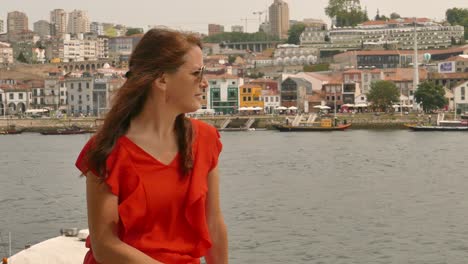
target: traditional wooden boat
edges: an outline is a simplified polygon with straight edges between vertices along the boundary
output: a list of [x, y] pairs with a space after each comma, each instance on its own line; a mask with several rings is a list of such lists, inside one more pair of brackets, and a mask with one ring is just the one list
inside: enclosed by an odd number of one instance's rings
[[0, 134], [3, 135], [5, 135], [20, 134], [24, 131], [21, 129], [16, 129], [15, 125], [9, 125], [6, 129], [0, 130]]
[[82, 134], [89, 133], [89, 131], [78, 127], [72, 127], [68, 128], [61, 128], [50, 130], [39, 132], [43, 135], [63, 135]]
[[9, 129], [5, 130], [1, 130], [0, 133], [1, 135], [5, 135], [20, 134], [24, 131], [23, 130]]
[[278, 124], [272, 125], [281, 132], [310, 132], [333, 131], [342, 131], [347, 129], [351, 127], [351, 123], [347, 123], [345, 120], [343, 124], [338, 124], [338, 121], [335, 117], [334, 119], [327, 117], [321, 117], [320, 122], [315, 122], [316, 118], [317, 118], [317, 114], [310, 114], [305, 122], [303, 120], [303, 115], [297, 115], [292, 122], [288, 119], [286, 119], [286, 124]]
[[273, 126], [281, 132], [310, 132], [331, 131], [342, 131], [347, 129], [351, 127], [352, 124], [344, 124], [340, 125], [327, 127], [319, 126], [301, 126], [281, 125], [275, 125]]

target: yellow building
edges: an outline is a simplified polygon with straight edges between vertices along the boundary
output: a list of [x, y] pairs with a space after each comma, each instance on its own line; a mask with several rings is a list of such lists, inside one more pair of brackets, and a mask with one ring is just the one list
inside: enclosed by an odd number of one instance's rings
[[260, 85], [256, 84], [246, 84], [239, 87], [240, 107], [259, 107], [264, 108], [264, 103], [261, 99], [262, 92], [262, 88]]

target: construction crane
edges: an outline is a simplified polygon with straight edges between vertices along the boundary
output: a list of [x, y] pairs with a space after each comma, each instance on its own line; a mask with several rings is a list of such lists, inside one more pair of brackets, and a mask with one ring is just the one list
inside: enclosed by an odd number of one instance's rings
[[244, 21], [245, 25], [245, 31], [247, 34], [247, 25], [248, 21], [253, 21], [256, 19], [252, 19], [244, 18], [245, 19], [241, 19], [241, 21]]
[[252, 15], [258, 15], [259, 17], [259, 25], [261, 25], [261, 15], [267, 12], [263, 11], [257, 11], [252, 13], [254, 14]]

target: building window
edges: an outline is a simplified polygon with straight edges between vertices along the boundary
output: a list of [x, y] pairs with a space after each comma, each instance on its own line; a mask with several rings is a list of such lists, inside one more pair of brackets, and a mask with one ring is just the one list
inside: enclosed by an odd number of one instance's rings
[[251, 93], [251, 88], [248, 88], [248, 93]]
[[235, 85], [235, 81], [232, 81], [232, 84]]
[[89, 82], [86, 83], [86, 88], [89, 89], [90, 87]]
[[328, 96], [326, 96], [326, 100], [329, 101], [330, 99], [330, 97]]
[[465, 87], [461, 87], [461, 100], [465, 100]]
[[82, 87], [81, 83], [78, 83], [78, 89], [81, 89]]
[[244, 95], [243, 100], [244, 101], [246, 101], [246, 97]]
[[87, 99], [87, 101], [90, 101], [90, 95], [88, 95], [90, 94], [86, 95]]
[[73, 103], [74, 99], [74, 95], [71, 95], [70, 98], [70, 99]]
[[269, 102], [269, 97], [265, 97], [265, 102]]
[[337, 100], [341, 100], [341, 96], [337, 96]]
[[71, 83], [70, 88], [73, 89], [74, 89], [74, 83]]
[[19, 93], [19, 99], [23, 99], [23, 93]]
[[246, 88], [243, 88], [243, 93], [246, 93]]
[[9, 99], [12, 100], [14, 99], [14, 94], [12, 93], [9, 94]]
[[248, 100], [248, 101], [252, 101], [252, 99], [249, 95]]
[[279, 102], [279, 97], [276, 97], [276, 102]]
[[361, 100], [364, 101], [366, 99], [363, 97], [361, 97]]

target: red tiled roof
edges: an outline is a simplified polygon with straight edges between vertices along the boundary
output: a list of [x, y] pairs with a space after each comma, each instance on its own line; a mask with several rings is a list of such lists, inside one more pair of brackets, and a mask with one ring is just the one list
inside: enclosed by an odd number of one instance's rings
[[253, 84], [249, 83], [250, 84], [244, 84], [239, 87], [241, 88], [262, 88], [261, 86], [257, 84]]
[[239, 79], [240, 77], [234, 75], [226, 74], [217, 75], [211, 74], [206, 74], [205, 76], [208, 80], [215, 79]]
[[466, 57], [458, 56], [453, 56], [443, 61], [468, 61], [468, 54]]
[[355, 73], [361, 74], [362, 72], [361, 70], [351, 69], [344, 71], [343, 74], [357, 74]]
[[305, 74], [309, 76], [320, 80], [321, 81], [328, 81], [330, 80], [330, 76], [328, 75], [317, 73], [309, 72], [305, 72]]
[[468, 72], [463, 72], [459, 73], [431, 73], [430, 76], [431, 79], [468, 79]]
[[[413, 79], [414, 70], [411, 68], [397, 68], [393, 69], [387, 69], [383, 70], [384, 76], [384, 80], [393, 81], [397, 82], [400, 81], [412, 81]], [[426, 80], [428, 75], [427, 70], [423, 69], [419, 69], [419, 79], [422, 80]]]
[[[367, 21], [362, 23], [363, 26], [378, 25], [392, 24], [409, 23], [413, 23], [415, 19], [411, 18], [403, 18], [403, 21], [399, 21], [395, 19], [391, 19], [387, 21], [379, 20], [375, 20]], [[416, 21], [419, 23], [423, 23], [432, 21], [431, 19], [427, 18], [416, 18]]]

